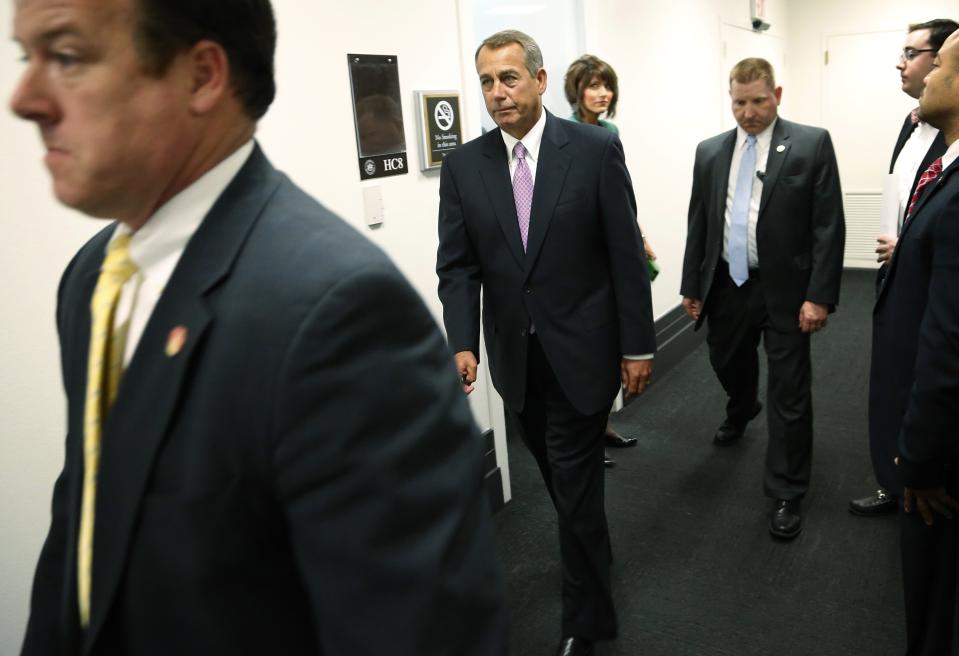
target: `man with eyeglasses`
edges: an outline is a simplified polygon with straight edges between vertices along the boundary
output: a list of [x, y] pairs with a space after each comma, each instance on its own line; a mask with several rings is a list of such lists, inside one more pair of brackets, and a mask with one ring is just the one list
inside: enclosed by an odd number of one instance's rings
[[[897, 176], [899, 195], [899, 229], [901, 229], [908, 205], [921, 175], [936, 158], [941, 156], [946, 150], [943, 134], [936, 128], [921, 120], [917, 107], [906, 116], [894, 149], [889, 171]], [[870, 415], [869, 439], [871, 459], [879, 487], [872, 495], [849, 501], [849, 512], [863, 516], [878, 516], [896, 512], [902, 492], [894, 461], [897, 451], [898, 426], [886, 425]], [[950, 19], [937, 19], [910, 25], [905, 44], [896, 67], [900, 72], [902, 90], [912, 98], [918, 99], [924, 87], [924, 78], [931, 72], [936, 54], [948, 36], [959, 28], [959, 24]], [[887, 266], [897, 243], [898, 235], [885, 234], [878, 237], [877, 260], [882, 263], [877, 278], [877, 289], [882, 286], [887, 272]], [[876, 362], [871, 377], [871, 397], [877, 395]]]

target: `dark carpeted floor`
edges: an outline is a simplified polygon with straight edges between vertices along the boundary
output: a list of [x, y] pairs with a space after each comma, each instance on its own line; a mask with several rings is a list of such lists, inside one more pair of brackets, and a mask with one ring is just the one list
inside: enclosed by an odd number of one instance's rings
[[[710, 368], [705, 344], [651, 386], [646, 395], [613, 418], [614, 427], [640, 439], [638, 448], [610, 451], [619, 464], [607, 474], [607, 510], [614, 552], [613, 581], [621, 637], [598, 647], [599, 655], [660, 656], [811, 656], [888, 656], [904, 653], [904, 629], [899, 568], [897, 523], [894, 517], [864, 519], [847, 513], [848, 499], [869, 493], [875, 486], [868, 457], [866, 411], [874, 272], [848, 270], [844, 275], [841, 305], [826, 329], [813, 338], [815, 449], [811, 489], [804, 502], [804, 532], [792, 543], [775, 542], [767, 532], [768, 501], [763, 495], [761, 478], [766, 439], [766, 411], [751, 424], [741, 444], [723, 449], [714, 447], [710, 438], [723, 417], [725, 396]], [[511, 652], [514, 656], [552, 655], [560, 635], [560, 573], [555, 515], [531, 456], [518, 441], [509, 446], [513, 498], [496, 516], [498, 551], [505, 569], [512, 625]]]

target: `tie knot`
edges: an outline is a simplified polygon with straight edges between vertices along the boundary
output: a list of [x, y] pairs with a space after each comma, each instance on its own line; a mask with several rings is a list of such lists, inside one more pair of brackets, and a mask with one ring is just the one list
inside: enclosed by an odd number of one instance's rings
[[757, 139], [755, 135], [747, 135], [746, 144], [747, 147], [754, 147], [757, 141]]
[[522, 142], [518, 141], [514, 146], [513, 151], [515, 157], [519, 159], [525, 159], [527, 152], [525, 147]]
[[920, 121], [919, 112], [920, 107], [915, 107], [911, 112], [911, 117], [910, 115], [911, 122], [913, 126], [917, 125]]
[[932, 174], [938, 176], [942, 172], [943, 166], [943, 162], [941, 156], [931, 163], [929, 170]]
[[133, 275], [138, 269], [130, 257], [129, 246], [131, 235], [127, 234], [123, 234], [112, 240], [108, 246], [106, 258], [104, 260], [101, 269], [104, 273], [119, 276], [125, 279]]

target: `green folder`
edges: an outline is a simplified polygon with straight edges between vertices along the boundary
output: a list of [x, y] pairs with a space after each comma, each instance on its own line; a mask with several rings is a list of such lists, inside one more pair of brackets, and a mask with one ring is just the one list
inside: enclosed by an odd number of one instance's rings
[[651, 260], [647, 259], [648, 276], [651, 282], [655, 280], [661, 270], [655, 260]]

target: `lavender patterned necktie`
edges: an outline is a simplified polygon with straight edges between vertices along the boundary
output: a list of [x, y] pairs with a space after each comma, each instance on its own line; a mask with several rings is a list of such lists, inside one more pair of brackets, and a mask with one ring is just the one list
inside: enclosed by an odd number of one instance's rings
[[527, 248], [533, 190], [533, 182], [530, 170], [526, 161], [527, 150], [521, 142], [517, 142], [513, 149], [514, 156], [518, 159], [512, 182], [514, 199], [523, 247], [525, 252]]

